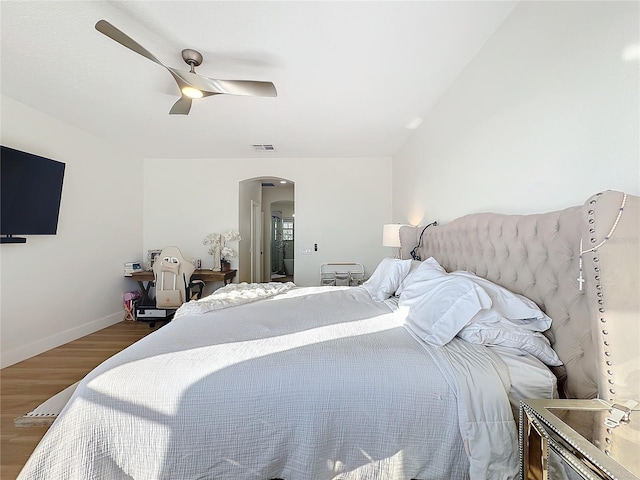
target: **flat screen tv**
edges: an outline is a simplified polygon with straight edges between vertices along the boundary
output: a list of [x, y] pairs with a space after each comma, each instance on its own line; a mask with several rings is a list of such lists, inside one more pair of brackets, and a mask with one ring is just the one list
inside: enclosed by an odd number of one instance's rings
[[0, 159], [0, 229], [0, 243], [24, 243], [27, 239], [15, 235], [56, 235], [57, 229], [65, 167], [64, 163], [10, 148], [5, 146], [1, 146]]

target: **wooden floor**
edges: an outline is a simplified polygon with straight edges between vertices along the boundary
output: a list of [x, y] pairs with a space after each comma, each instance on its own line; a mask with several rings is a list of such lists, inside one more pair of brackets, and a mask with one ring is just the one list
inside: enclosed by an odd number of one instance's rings
[[0, 370], [0, 480], [14, 480], [48, 427], [15, 427], [13, 423], [14, 419], [30, 411], [55, 394], [84, 377], [87, 373], [111, 356], [160, 327], [165, 322], [158, 322], [155, 328], [150, 328], [148, 323], [124, 321], [44, 353]]
[[284, 277], [275, 278], [271, 278], [270, 282], [278, 282], [280, 283], [293, 282], [293, 276], [282, 276]]

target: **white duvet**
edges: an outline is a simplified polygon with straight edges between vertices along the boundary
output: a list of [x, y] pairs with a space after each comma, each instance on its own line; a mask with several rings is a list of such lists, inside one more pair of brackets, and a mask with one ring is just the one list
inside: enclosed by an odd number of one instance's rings
[[19, 479], [257, 479], [315, 480], [334, 479], [514, 479], [518, 472], [516, 428], [507, 397], [508, 374], [503, 364], [486, 353], [486, 347], [456, 339], [443, 347], [430, 347], [413, 336], [404, 326], [391, 302], [373, 302], [362, 287], [314, 287], [294, 289], [262, 300], [200, 314], [185, 314], [103, 363], [81, 382], [72, 398], [38, 446], [20, 475]]

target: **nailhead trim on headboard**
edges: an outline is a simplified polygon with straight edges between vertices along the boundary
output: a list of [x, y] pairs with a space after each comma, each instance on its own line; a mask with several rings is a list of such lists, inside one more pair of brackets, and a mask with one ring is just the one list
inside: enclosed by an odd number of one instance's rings
[[[610, 344], [607, 339], [608, 332], [606, 326], [605, 306], [599, 272], [599, 258], [596, 249], [593, 254], [593, 269], [596, 274], [594, 277], [598, 308], [598, 315], [600, 324], [598, 329], [600, 334], [599, 339], [601, 343], [602, 352], [605, 358], [607, 382], [606, 399], [612, 402], [615, 392], [614, 371], [612, 353], [610, 349]], [[591, 236], [590, 241], [592, 247], [596, 247], [597, 239], [595, 236], [595, 212], [594, 208], [590, 208], [587, 213], [588, 215], [589, 232]], [[602, 194], [598, 194], [589, 201], [589, 205], [594, 207], [597, 202], [597, 198]]]
[[[614, 385], [613, 360], [610, 348], [610, 343], [606, 340], [608, 334], [606, 327], [605, 305], [599, 275], [594, 276], [596, 291], [597, 289], [599, 319], [601, 326], [600, 330], [601, 334], [600, 340], [602, 344], [603, 354], [607, 358], [606, 363], [607, 368], [606, 373], [608, 380], [607, 400], [612, 401], [615, 394]], [[593, 257], [593, 267], [595, 273], [599, 272], [599, 258], [596, 250]], [[594, 214], [594, 209], [589, 209], [589, 224], [595, 223]], [[592, 236], [590, 240], [594, 247], [598, 240]], [[592, 235], [595, 235], [595, 229], [591, 226], [589, 230]], [[594, 198], [589, 204], [593, 205], [598, 201]]]

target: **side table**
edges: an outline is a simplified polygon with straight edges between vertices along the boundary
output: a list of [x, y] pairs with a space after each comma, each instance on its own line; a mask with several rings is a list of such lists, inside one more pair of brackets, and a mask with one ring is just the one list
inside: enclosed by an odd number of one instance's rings
[[522, 401], [520, 408], [520, 444], [521, 478], [525, 480], [547, 480], [556, 479], [565, 480], [584, 479], [591, 480], [602, 479], [637, 480], [640, 475], [640, 413], [635, 402], [613, 406], [601, 400], [540, 399]]

